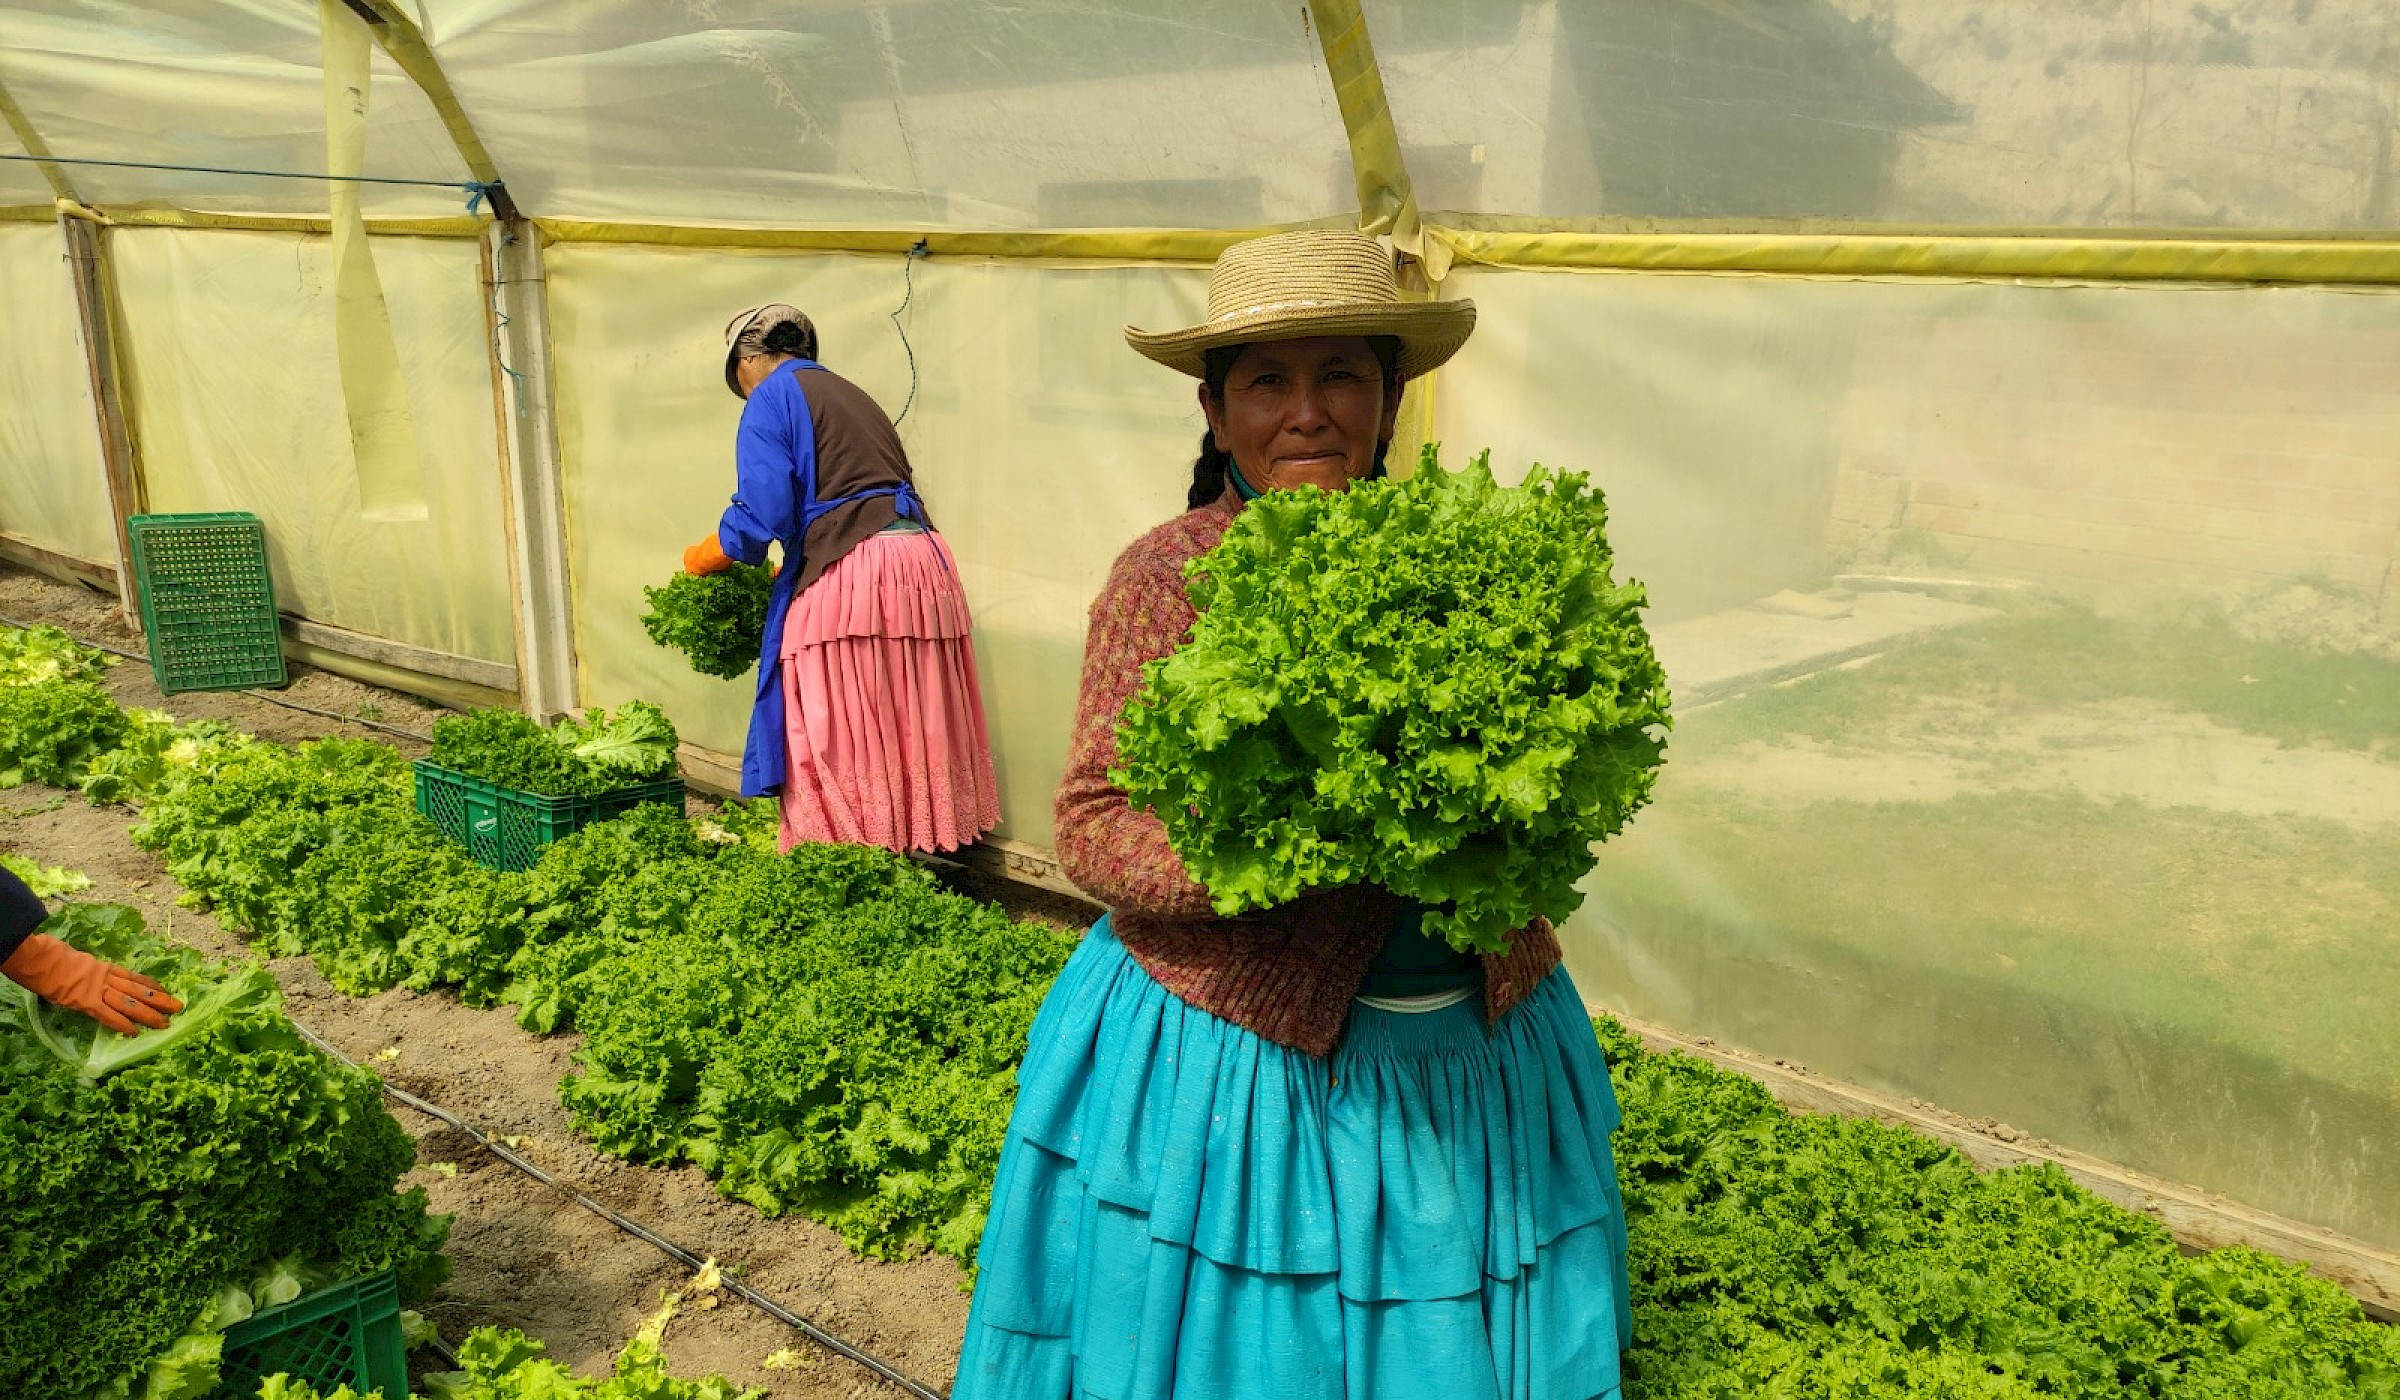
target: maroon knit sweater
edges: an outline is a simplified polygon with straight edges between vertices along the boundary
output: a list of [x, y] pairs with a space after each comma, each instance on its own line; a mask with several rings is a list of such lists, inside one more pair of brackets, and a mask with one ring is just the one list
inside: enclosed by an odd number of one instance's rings
[[[1133, 808], [1107, 775], [1117, 761], [1116, 728], [1124, 707], [1141, 686], [1143, 663], [1170, 653], [1186, 639], [1197, 615], [1186, 592], [1182, 566], [1218, 543], [1241, 504], [1231, 489], [1219, 501], [1175, 518], [1138, 539], [1120, 555], [1092, 609], [1077, 718], [1067, 768], [1055, 802], [1056, 852], [1069, 879], [1111, 907], [1114, 932], [1133, 956], [1169, 993], [1283, 1046], [1324, 1057], [1338, 1044], [1348, 1011], [1402, 907], [1397, 897], [1371, 886], [1312, 891], [1290, 905], [1229, 919], [1214, 914], [1207, 890], [1190, 879], [1154, 813]], [[1559, 946], [1546, 920], [1516, 933], [1510, 953], [1484, 956], [1486, 1015], [1493, 1021], [1528, 995], [1559, 960]]]

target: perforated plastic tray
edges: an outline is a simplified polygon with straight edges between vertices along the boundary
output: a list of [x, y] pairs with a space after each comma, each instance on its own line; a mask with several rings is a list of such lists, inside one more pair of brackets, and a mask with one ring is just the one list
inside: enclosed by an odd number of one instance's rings
[[258, 1314], [226, 1330], [219, 1384], [207, 1400], [253, 1400], [263, 1379], [285, 1372], [325, 1392], [346, 1384], [362, 1396], [378, 1389], [385, 1397], [404, 1397], [409, 1393], [396, 1276], [390, 1271], [320, 1289]]
[[128, 521], [141, 615], [154, 675], [163, 693], [285, 685], [287, 676], [263, 527], [257, 516], [245, 512], [138, 515]]
[[586, 825], [611, 818], [646, 802], [671, 803], [682, 811], [686, 794], [682, 779], [673, 777], [629, 786], [587, 797], [546, 797], [499, 785], [420, 759], [413, 764], [416, 807], [483, 865], [502, 870], [525, 870], [537, 862], [543, 847]]

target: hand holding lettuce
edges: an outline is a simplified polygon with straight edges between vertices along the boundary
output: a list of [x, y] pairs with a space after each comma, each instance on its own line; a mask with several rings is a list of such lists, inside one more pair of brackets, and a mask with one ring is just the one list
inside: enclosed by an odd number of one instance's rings
[[1534, 468], [1520, 487], [1499, 487], [1484, 454], [1460, 472], [1444, 472], [1431, 445], [1411, 479], [1362, 482], [1346, 493], [1272, 492], [1250, 503], [1216, 548], [1188, 568], [1199, 619], [1184, 647], [1152, 664], [1119, 729], [1120, 767], [1111, 774], [1133, 803], [1159, 812], [1175, 851], [1228, 915], [1287, 902], [1308, 888], [1370, 882], [1433, 906], [1425, 925], [1461, 948], [1496, 950], [1535, 916], [1561, 919], [1581, 902], [1575, 883], [1593, 864], [1592, 844], [1615, 834], [1649, 797], [1669, 721], [1667, 685], [1639, 616], [1645, 589], [1613, 580], [1603, 501], [1581, 475]]

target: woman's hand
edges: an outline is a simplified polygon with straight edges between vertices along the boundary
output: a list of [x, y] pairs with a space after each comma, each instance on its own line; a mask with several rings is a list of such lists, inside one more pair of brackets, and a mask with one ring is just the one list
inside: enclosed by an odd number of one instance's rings
[[0, 967], [0, 973], [30, 990], [43, 1001], [85, 1014], [113, 1032], [130, 1036], [143, 1027], [165, 1029], [170, 1015], [183, 1009], [183, 1003], [155, 980], [82, 951], [53, 936], [36, 934], [28, 938]]
[[723, 550], [718, 536], [713, 533], [701, 541], [688, 547], [683, 553], [683, 571], [695, 575], [705, 575], [726, 570], [734, 562]]

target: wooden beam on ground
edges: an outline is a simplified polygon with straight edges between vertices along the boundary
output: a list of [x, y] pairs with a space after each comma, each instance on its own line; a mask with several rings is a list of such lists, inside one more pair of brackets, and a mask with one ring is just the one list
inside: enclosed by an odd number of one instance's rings
[[20, 534], [0, 530], [0, 557], [62, 581], [80, 583], [110, 594], [118, 593], [118, 570], [110, 565], [86, 560], [45, 547]]
[[515, 666], [383, 639], [286, 614], [279, 619], [285, 640], [321, 652], [329, 652], [420, 675], [462, 682], [499, 695], [513, 696], [518, 688], [518, 672]]
[[556, 430], [542, 239], [529, 220], [494, 222], [486, 236], [483, 253], [489, 354], [501, 458], [520, 700], [525, 712], [544, 723], [577, 707], [579, 697], [560, 461]]
[[1653, 1050], [1684, 1052], [1762, 1082], [1787, 1108], [1871, 1119], [1911, 1129], [1952, 1146], [1981, 1171], [2043, 1162], [2057, 1165], [2081, 1187], [2119, 1206], [2161, 1222], [2181, 1246], [2198, 1252], [2238, 1244], [2303, 1264], [2356, 1296], [2369, 1314], [2385, 1322], [2400, 1322], [2400, 1254], [2326, 1229], [2257, 1210], [2193, 1186], [2166, 1181], [2102, 1159], [2034, 1139], [1995, 1135], [1918, 1104], [1822, 1076], [1801, 1067], [1672, 1031], [1601, 1008], [1591, 1008], [1618, 1020]]
[[281, 647], [290, 660], [364, 683], [415, 696], [457, 709], [514, 708], [516, 695], [442, 676], [435, 675], [285, 637]]
[[96, 417], [117, 550], [116, 588], [122, 612], [130, 623], [139, 619], [128, 519], [146, 509], [135, 441], [124, 410], [122, 394], [123, 360], [115, 327], [113, 281], [106, 263], [102, 229], [90, 219], [62, 211], [58, 220], [75, 289], [80, 332]]
[[949, 858], [986, 874], [997, 876], [1084, 901], [1092, 906], [1096, 916], [1105, 907], [1065, 877], [1056, 857], [1049, 849], [1013, 839], [987, 836], [976, 843], [952, 854]]

